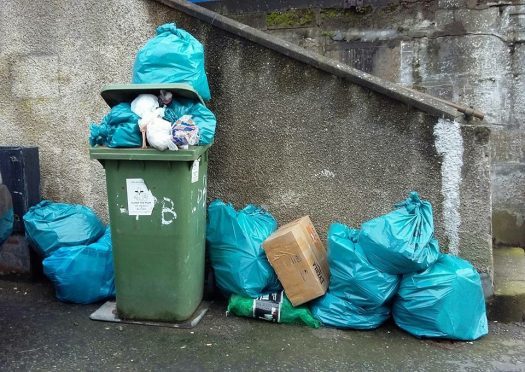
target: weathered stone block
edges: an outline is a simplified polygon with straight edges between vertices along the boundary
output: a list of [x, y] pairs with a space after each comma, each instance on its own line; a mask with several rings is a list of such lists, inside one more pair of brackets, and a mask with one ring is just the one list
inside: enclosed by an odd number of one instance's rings
[[459, 21], [460, 28], [462, 28], [463, 34], [470, 33], [484, 33], [488, 34], [495, 33], [494, 37], [497, 38], [497, 34], [499, 30], [499, 26], [501, 23], [499, 10], [496, 6], [484, 9], [459, 9], [454, 12], [455, 19]]
[[466, 74], [480, 80], [503, 76], [509, 71], [510, 65], [509, 49], [507, 45], [501, 40], [495, 37], [479, 35], [472, 35], [464, 37], [441, 37], [437, 39], [428, 40], [428, 44], [422, 44], [418, 51], [420, 59], [420, 68], [421, 74], [424, 80], [425, 75], [442, 74], [460, 76]]
[[525, 163], [525, 132], [521, 129], [515, 129], [513, 130], [500, 128], [498, 129], [493, 129], [492, 134], [492, 159], [493, 163], [512, 162]]
[[525, 185], [525, 163], [517, 163], [509, 162], [507, 163], [498, 163], [493, 166], [494, 178], [493, 187], [494, 195], [493, 200], [496, 205], [504, 206], [519, 205], [519, 206], [525, 216], [525, 188], [522, 186]]
[[525, 14], [525, 5], [521, 5], [509, 6], [502, 8], [501, 23], [501, 32], [512, 42], [518, 42], [525, 41], [525, 19], [522, 14]]
[[510, 116], [510, 125], [515, 128], [520, 128], [523, 134], [525, 134], [525, 72], [520, 74], [513, 74], [507, 78], [508, 84], [510, 84], [510, 97], [511, 101]]
[[512, 107], [512, 92], [509, 83], [509, 76], [497, 76], [493, 78], [479, 79], [472, 75], [470, 75], [462, 80], [462, 84], [458, 84], [455, 88], [460, 95], [460, 102], [469, 106], [472, 106], [485, 113], [485, 121], [491, 125], [506, 126], [511, 125]]
[[489, 309], [489, 319], [507, 322], [521, 321], [525, 321], [525, 253], [523, 249], [519, 248], [496, 248], [494, 252], [495, 275], [494, 279], [495, 289], [495, 297]]
[[468, 1], [464, 0], [439, 0], [438, 3], [438, 7], [442, 9], [457, 9], [466, 7]]
[[525, 247], [525, 187], [525, 163], [498, 163], [493, 166], [493, 195], [494, 215], [493, 234], [495, 242], [507, 245], [513, 245]]
[[[521, 43], [516, 43], [511, 50], [512, 66], [512, 70], [516, 75], [524, 75], [525, 73], [525, 44]], [[521, 80], [525, 77], [521, 76]]]
[[502, 245], [507, 246], [511, 245], [516, 246], [524, 246], [525, 242], [525, 223], [524, 221], [525, 217], [521, 214], [517, 213], [509, 208], [508, 210], [500, 209], [495, 210], [493, 214], [493, 234], [494, 240], [497, 245]]

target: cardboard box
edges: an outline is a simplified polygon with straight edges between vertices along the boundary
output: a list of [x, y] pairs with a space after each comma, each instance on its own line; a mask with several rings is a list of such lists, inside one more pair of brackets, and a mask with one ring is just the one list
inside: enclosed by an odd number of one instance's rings
[[329, 271], [326, 256], [326, 251], [309, 217], [305, 216], [281, 227], [263, 242], [263, 247], [269, 260], [284, 288], [286, 294], [295, 307], [321, 296], [326, 292], [329, 282]]

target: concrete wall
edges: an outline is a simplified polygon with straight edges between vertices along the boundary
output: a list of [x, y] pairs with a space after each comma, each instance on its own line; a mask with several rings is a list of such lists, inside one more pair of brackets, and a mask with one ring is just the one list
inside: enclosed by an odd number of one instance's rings
[[486, 122], [492, 129], [493, 232], [496, 243], [525, 246], [525, 76], [525, 1], [429, 0], [425, 1], [373, 0], [348, 1], [328, 0], [313, 1], [309, 0], [272, 0], [244, 3], [234, 0], [223, 0], [206, 5], [262, 30], [375, 75], [443, 98], [473, 106], [486, 113]]
[[[134, 52], [153, 34], [157, 25], [171, 20], [194, 34], [206, 47], [208, 72], [213, 98], [209, 106], [217, 114], [219, 128], [210, 159], [209, 198], [220, 197], [240, 207], [249, 202], [267, 205], [282, 224], [304, 214], [310, 214], [323, 235], [332, 220], [339, 220], [357, 227], [362, 221], [388, 211], [411, 190], [417, 190], [434, 204], [437, 234], [445, 251], [449, 246], [471, 261], [490, 278], [492, 268], [490, 217], [489, 138], [488, 129], [475, 123], [455, 122], [449, 111], [442, 111], [441, 117], [423, 112], [341, 78], [151, 1], [123, 0], [106, 3], [65, 1], [45, 2], [7, 0], [0, 5], [2, 43], [0, 47], [0, 137], [3, 144], [38, 145], [41, 150], [43, 193], [46, 198], [88, 204], [106, 216], [104, 175], [102, 166], [88, 159], [88, 124], [101, 118], [108, 109], [97, 93], [104, 84], [129, 81]], [[382, 90], [389, 92], [387, 83]]]

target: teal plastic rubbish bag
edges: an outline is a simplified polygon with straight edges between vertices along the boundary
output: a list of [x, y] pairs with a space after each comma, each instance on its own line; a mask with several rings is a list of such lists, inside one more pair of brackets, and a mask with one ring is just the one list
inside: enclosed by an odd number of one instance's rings
[[405, 275], [402, 280], [398, 294], [394, 300], [393, 315], [395, 322], [399, 327], [417, 337], [454, 339], [459, 340], [474, 340], [488, 334], [488, 327], [484, 296], [480, 276], [473, 266], [468, 262], [460, 258], [449, 255], [441, 255], [438, 261], [424, 272]]
[[104, 300], [115, 296], [114, 273], [110, 228], [108, 227], [104, 235], [96, 242], [88, 245], [60, 248], [43, 261], [44, 274], [52, 281], [55, 287], [56, 297], [61, 301], [82, 304], [88, 304]]
[[0, 246], [2, 246], [5, 241], [9, 238], [13, 231], [14, 219], [14, 212], [13, 208], [9, 208], [8, 210], [3, 213], [0, 217]]
[[354, 305], [350, 301], [337, 297], [328, 291], [324, 296], [316, 300], [311, 303], [311, 309], [313, 316], [326, 326], [344, 329], [371, 330], [376, 328], [383, 324], [390, 316], [390, 310], [388, 306], [380, 306], [373, 309], [363, 309]]
[[56, 203], [45, 200], [30, 208], [23, 218], [27, 238], [32, 243], [35, 248], [43, 257], [47, 257], [60, 248], [83, 245], [87, 245], [96, 241], [105, 233], [105, 226], [92, 209], [82, 205], [72, 204]]
[[188, 83], [205, 101], [210, 100], [211, 96], [205, 71], [204, 50], [202, 44], [189, 33], [182, 29], [176, 27], [175, 23], [168, 23], [158, 27], [156, 31], [157, 35], [151, 39], [141, 48], [137, 54], [133, 68], [132, 83], [144, 84], [145, 83]]
[[103, 119], [100, 124], [90, 124], [90, 136], [89, 140], [91, 147], [96, 145], [105, 146], [112, 148], [125, 148], [140, 147], [142, 144], [142, 138], [138, 122], [140, 118], [131, 109], [130, 103], [120, 103], [111, 108], [111, 110]]
[[282, 289], [275, 273], [268, 261], [262, 246], [263, 241], [277, 228], [277, 222], [271, 214], [262, 208], [253, 205], [249, 205], [237, 212], [233, 206], [217, 199], [208, 206], [208, 217], [206, 237], [209, 256], [214, 273], [216, 284], [225, 296], [235, 294], [247, 297], [256, 298], [264, 294], [276, 292]]
[[330, 271], [330, 277], [329, 292], [333, 295], [348, 301], [353, 305], [365, 309], [373, 309], [386, 304], [393, 298], [399, 285], [400, 277], [379, 271], [373, 266], [369, 262], [357, 241], [358, 231], [339, 223], [333, 223], [330, 227], [328, 233], [328, 243], [327, 258]]
[[378, 327], [390, 317], [390, 302], [397, 290], [401, 278], [397, 275], [393, 275], [379, 271], [368, 260], [357, 241], [359, 231], [340, 223], [333, 223], [330, 227], [328, 233], [328, 243], [327, 258], [330, 271], [330, 282], [328, 292], [321, 298], [313, 302], [311, 306], [313, 315], [325, 325], [338, 328], [349, 329], [373, 329]]
[[397, 209], [389, 213], [366, 222], [362, 225], [358, 239], [359, 243], [371, 264], [381, 271], [391, 274], [403, 274], [422, 271], [432, 265], [440, 257], [438, 241], [434, 237], [434, 228], [432, 208], [431, 204], [427, 201], [422, 200], [416, 192], [411, 192], [406, 200], [396, 205]]
[[190, 115], [195, 124], [199, 129], [199, 145], [207, 145], [212, 143], [215, 135], [216, 125], [216, 117], [205, 105], [200, 102], [184, 98], [176, 97], [165, 110], [164, 119], [172, 123], [176, 122], [180, 118], [185, 115]]
[[0, 184], [0, 248], [13, 232], [14, 220], [14, 212], [11, 195], [7, 187], [7, 186]]

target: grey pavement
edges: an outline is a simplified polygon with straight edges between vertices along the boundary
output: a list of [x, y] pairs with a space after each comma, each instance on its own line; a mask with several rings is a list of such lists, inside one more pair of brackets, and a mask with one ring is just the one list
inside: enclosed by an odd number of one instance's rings
[[89, 316], [99, 305], [75, 305], [61, 303], [54, 298], [53, 290], [49, 283], [35, 283], [19, 280], [0, 280], [0, 371], [23, 370], [124, 370], [128, 371], [163, 370], [317, 370], [341, 371], [356, 370], [413, 371], [433, 370], [440, 371], [525, 371], [525, 323], [506, 324], [491, 322], [489, 336], [474, 342], [462, 342], [419, 340], [403, 332], [390, 323], [374, 331], [346, 331], [324, 328], [316, 330], [305, 327], [266, 323], [262, 321], [224, 316], [224, 302], [216, 302], [198, 326], [189, 330], [90, 321]]

